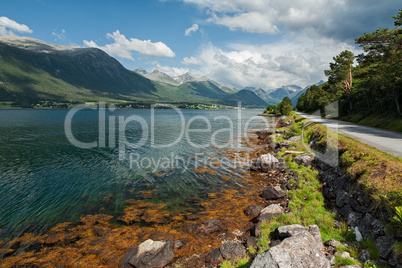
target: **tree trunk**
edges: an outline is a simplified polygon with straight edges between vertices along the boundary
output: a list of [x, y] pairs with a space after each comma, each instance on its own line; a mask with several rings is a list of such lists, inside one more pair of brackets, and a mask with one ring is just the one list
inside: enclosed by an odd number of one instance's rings
[[398, 113], [402, 115], [401, 111], [400, 110], [399, 101], [399, 97], [396, 93], [394, 96], [394, 97]]

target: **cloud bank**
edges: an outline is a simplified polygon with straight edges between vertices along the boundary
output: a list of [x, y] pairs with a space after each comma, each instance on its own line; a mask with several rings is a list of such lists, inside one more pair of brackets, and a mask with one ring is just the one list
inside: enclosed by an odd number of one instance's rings
[[202, 46], [195, 57], [202, 60], [203, 64], [199, 71], [218, 81], [232, 84], [238, 87], [257, 86], [267, 89], [289, 84], [296, 84], [303, 86], [315, 83], [322, 79], [326, 79], [322, 70], [328, 69], [333, 57], [346, 49], [357, 54], [361, 53], [361, 49], [354, 44], [354, 39], [364, 33], [373, 31], [380, 27], [392, 27], [393, 23], [391, 16], [396, 15], [399, 8], [396, 0], [375, 1], [371, 0], [227, 0], [180, 0], [185, 3], [195, 5], [206, 14], [206, 23], [223, 26], [232, 31], [240, 31], [253, 34], [258, 37], [258, 45], [247, 39], [235, 42], [226, 42], [223, 48], [217, 47], [212, 43]]
[[28, 26], [24, 24], [20, 24], [15, 21], [3, 16], [1, 17], [0, 18], [0, 36], [15, 35], [14, 31], [15, 32], [22, 33], [33, 33], [33, 32]]
[[153, 42], [150, 40], [141, 40], [134, 38], [127, 39], [119, 30], [117, 30], [111, 34], [107, 33], [107, 38], [113, 40], [114, 42], [110, 44], [106, 44], [105, 46], [98, 46], [95, 41], [91, 41], [83, 40], [84, 44], [89, 47], [93, 47], [101, 49], [107, 53], [112, 56], [116, 56], [125, 59], [134, 60], [133, 56], [133, 52], [136, 52], [142, 55], [156, 57], [167, 57], [171, 58], [175, 56], [175, 54], [167, 45], [162, 42]]

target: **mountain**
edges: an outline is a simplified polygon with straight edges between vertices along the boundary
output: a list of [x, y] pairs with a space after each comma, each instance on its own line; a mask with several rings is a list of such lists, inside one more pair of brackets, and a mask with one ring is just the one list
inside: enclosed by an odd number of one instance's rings
[[[297, 103], [298, 98], [303, 94], [305, 94], [308, 88], [312, 86], [312, 85], [309, 85], [303, 89], [296, 94], [291, 97], [292, 104], [294, 107]], [[314, 84], [313, 85], [315, 85], [319, 86], [325, 83], [323, 80], [320, 80], [320, 81]]]
[[243, 89], [249, 91], [253, 92], [259, 97], [265, 101], [268, 105], [274, 105], [280, 102], [281, 100], [271, 97], [270, 93], [259, 87], [247, 87]]
[[124, 68], [119, 62], [101, 50], [94, 48], [79, 48], [56, 46], [31, 38], [6, 36], [0, 38], [0, 82], [0, 99], [4, 101], [11, 101], [27, 103], [35, 103], [39, 101], [48, 101], [71, 102], [93, 101], [128, 100], [134, 97], [142, 99], [155, 93], [156, 89], [153, 83], [149, 80]]
[[285, 97], [289, 97], [290, 98], [295, 95], [301, 90], [302, 90], [302, 87], [295, 85], [286, 85], [288, 86], [283, 86], [272, 91], [269, 94], [271, 97], [280, 101]]
[[152, 73], [148, 73], [141, 68], [133, 71], [144, 76], [149, 79], [155, 81], [162, 83], [179, 86], [180, 85], [187, 82], [209, 82], [220, 88], [223, 91], [227, 93], [235, 93], [240, 90], [229, 84], [221, 83], [213, 80], [206, 76], [203, 76], [197, 79], [195, 76], [188, 72], [182, 75], [174, 77], [169, 76], [169, 75], [158, 70], [154, 70]]
[[243, 107], [245, 105], [249, 106], [260, 107], [266, 107], [267, 105], [268, 104], [253, 92], [244, 89], [232, 94], [231, 94], [226, 98], [225, 99], [226, 103], [228, 103], [227, 105], [235, 106], [237, 103], [239, 99], [245, 99], [248, 101], [242, 103]]
[[[109, 103], [139, 101], [155, 102], [225, 104], [241, 101], [244, 106], [265, 107], [266, 103], [255, 95], [239, 94], [231, 94], [222, 89], [219, 83], [212, 81], [199, 81], [190, 74], [183, 75], [176, 80], [167, 75], [160, 72], [153, 72], [149, 75], [143, 70], [132, 71], [128, 70], [115, 59], [98, 48], [80, 48], [65, 46], [56, 46], [36, 39], [24, 37], [7, 37], [0, 37], [0, 101], [13, 102], [23, 107], [29, 107], [42, 102], [55, 102], [73, 105], [75, 103], [104, 101]], [[151, 76], [153, 80], [147, 79], [147, 75]]]
[[237, 106], [238, 102], [241, 102], [241, 105], [245, 107], [266, 107], [267, 105], [265, 101], [264, 101], [252, 92], [249, 94], [245, 94], [240, 91], [235, 93], [228, 93], [223, 90], [210, 81], [194, 81], [190, 82], [186, 82], [176, 87], [172, 86], [163, 92], [163, 98], [166, 100], [172, 99], [179, 94], [181, 102], [185, 102], [194, 103], [194, 99], [199, 103], [210, 103], [226, 105], [231, 106]]
[[179, 84], [175, 79], [168, 75], [158, 70], [154, 70], [153, 72], [149, 73], [144, 73], [143, 75], [147, 78], [154, 81], [165, 83], [172, 85], [179, 85]]
[[176, 77], [174, 79], [177, 83], [182, 84], [188, 82], [198, 81], [197, 80], [197, 78], [190, 73], [188, 72], [184, 74]]

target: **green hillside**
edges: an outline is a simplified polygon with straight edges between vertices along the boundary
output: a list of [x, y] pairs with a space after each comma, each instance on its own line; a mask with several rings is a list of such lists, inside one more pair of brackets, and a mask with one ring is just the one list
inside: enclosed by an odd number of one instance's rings
[[[134, 72], [128, 70], [115, 59], [99, 49], [93, 48], [83, 48], [59, 47], [29, 38], [8, 38], [6, 44], [0, 36], [0, 102], [13, 102], [20, 107], [30, 107], [36, 103], [53, 102], [72, 104], [93, 101], [120, 102], [135, 101], [204, 103], [230, 105], [241, 101], [243, 106], [263, 107], [267, 104], [254, 94], [229, 94], [210, 82], [187, 82], [177, 86], [160, 82], [152, 81]], [[15, 45], [8, 40], [18, 40]]]

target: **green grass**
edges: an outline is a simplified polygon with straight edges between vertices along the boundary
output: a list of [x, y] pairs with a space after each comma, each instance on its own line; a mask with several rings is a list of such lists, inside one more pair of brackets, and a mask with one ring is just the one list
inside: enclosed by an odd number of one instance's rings
[[346, 258], [343, 258], [339, 256], [335, 256], [335, 267], [345, 266], [350, 265], [357, 265], [361, 266], [361, 263], [359, 261]]
[[362, 125], [379, 128], [392, 131], [398, 132], [402, 132], [402, 116], [398, 115], [375, 115], [355, 114], [351, 114], [353, 115], [344, 116], [337, 118], [340, 120], [346, 121], [359, 124]]

